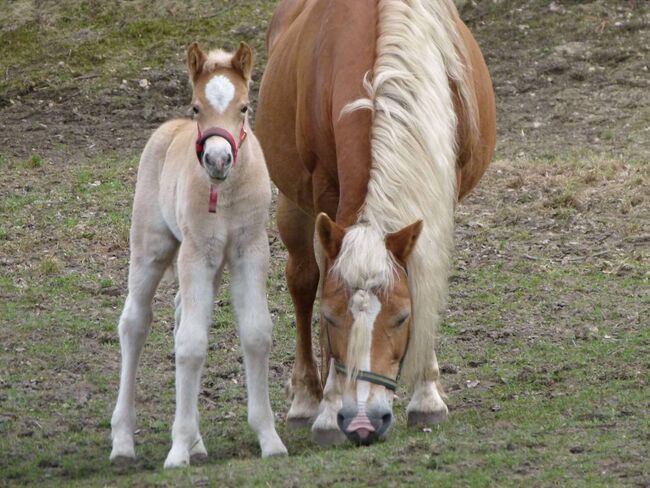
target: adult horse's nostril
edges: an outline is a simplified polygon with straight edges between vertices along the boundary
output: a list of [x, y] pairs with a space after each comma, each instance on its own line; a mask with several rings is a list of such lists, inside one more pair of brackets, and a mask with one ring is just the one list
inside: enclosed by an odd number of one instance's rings
[[229, 152], [229, 155], [228, 153], [225, 159], [225, 163], [226, 165], [231, 163], [232, 161], [232, 156]]
[[382, 431], [388, 428], [392, 422], [392, 413], [388, 413], [382, 416], [382, 427], [381, 429]]

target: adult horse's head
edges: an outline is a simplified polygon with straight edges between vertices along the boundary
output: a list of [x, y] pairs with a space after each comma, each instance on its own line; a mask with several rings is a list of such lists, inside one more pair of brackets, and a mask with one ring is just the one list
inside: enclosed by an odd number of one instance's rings
[[253, 55], [249, 46], [243, 41], [235, 54], [218, 51], [205, 54], [196, 42], [189, 46], [187, 53], [187, 65], [193, 88], [192, 103], [192, 111], [197, 124], [196, 154], [201, 164], [210, 178], [214, 180], [224, 180], [237, 159], [237, 152], [246, 135], [245, 127], [248, 108], [248, 91], [253, 62]]
[[392, 422], [392, 403], [398, 375], [409, 341], [411, 301], [407, 280], [407, 260], [415, 245], [422, 228], [421, 220], [394, 233], [383, 235], [372, 225], [362, 223], [343, 229], [322, 212], [317, 218], [316, 229], [324, 255], [323, 279], [321, 293], [321, 322], [336, 372], [336, 379], [342, 386], [342, 407], [338, 414], [338, 427], [352, 442], [368, 444], [385, 437]]

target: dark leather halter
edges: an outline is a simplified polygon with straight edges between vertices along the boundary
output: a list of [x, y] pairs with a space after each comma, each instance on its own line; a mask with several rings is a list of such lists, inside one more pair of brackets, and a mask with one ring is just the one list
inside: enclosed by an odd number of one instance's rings
[[[397, 376], [395, 379], [371, 371], [359, 370], [354, 379], [364, 381], [384, 387], [394, 392], [397, 388], [397, 382], [399, 378], [405, 356], [408, 349], [408, 342], [407, 345], [407, 349], [401, 359]], [[334, 366], [337, 372], [347, 375], [348, 371], [344, 363], [341, 362], [334, 358]], [[325, 324], [330, 357], [333, 357], [329, 329], [329, 325]]]
[[[244, 122], [240, 130], [239, 136], [239, 140], [235, 142], [235, 139], [231, 133], [225, 129], [218, 127], [208, 128], [205, 132], [201, 132], [200, 128], [197, 123], [197, 138], [195, 144], [195, 150], [200, 164], [203, 165], [203, 159], [205, 143], [209, 137], [220, 137], [226, 140], [230, 144], [233, 161], [233, 167], [236, 163], [239, 150], [247, 135]], [[210, 213], [216, 213], [216, 209], [218, 197], [216, 186], [212, 184], [210, 185], [209, 205], [208, 209]]]

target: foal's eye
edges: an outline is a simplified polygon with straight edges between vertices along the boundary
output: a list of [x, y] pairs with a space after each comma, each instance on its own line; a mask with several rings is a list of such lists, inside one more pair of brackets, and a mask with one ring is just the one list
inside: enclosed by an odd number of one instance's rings
[[244, 105], [241, 109], [241, 113], [244, 114], [246, 114], [248, 112], [249, 108], [247, 105]]
[[194, 115], [198, 115], [199, 111], [199, 107], [197, 105], [193, 105], [191, 108], [192, 114]]

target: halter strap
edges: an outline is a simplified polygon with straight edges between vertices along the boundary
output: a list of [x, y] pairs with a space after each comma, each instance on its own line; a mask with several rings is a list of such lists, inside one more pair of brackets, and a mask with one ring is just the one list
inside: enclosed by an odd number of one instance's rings
[[[397, 385], [397, 381], [383, 375], [369, 371], [359, 370], [356, 376], [356, 380], [361, 380], [382, 386], [392, 391], [396, 391]], [[347, 375], [348, 371], [344, 364], [335, 360], [334, 362], [334, 366], [337, 372]]]
[[[358, 370], [355, 379], [357, 380], [361, 380], [384, 387], [394, 392], [397, 390], [397, 381], [400, 375], [404, 359], [408, 350], [410, 340], [407, 344], [407, 348], [404, 353], [400, 362], [397, 376], [395, 379], [370, 371]], [[346, 375], [348, 374], [347, 366], [334, 358], [334, 366], [337, 372]], [[329, 329], [329, 325], [325, 324], [327, 340], [328, 342], [329, 355], [333, 358]]]
[[[197, 122], [197, 138], [195, 142], [195, 149], [199, 163], [202, 164], [206, 140], [211, 137], [221, 137], [227, 141], [230, 145], [233, 158], [233, 167], [236, 163], [239, 150], [247, 135], [247, 133], [244, 127], [245, 121], [240, 130], [238, 142], [236, 141], [231, 133], [225, 129], [218, 127], [209, 128], [202, 133]], [[216, 186], [211, 183], [210, 188], [208, 209], [209, 213], [216, 213], [218, 197]]]

